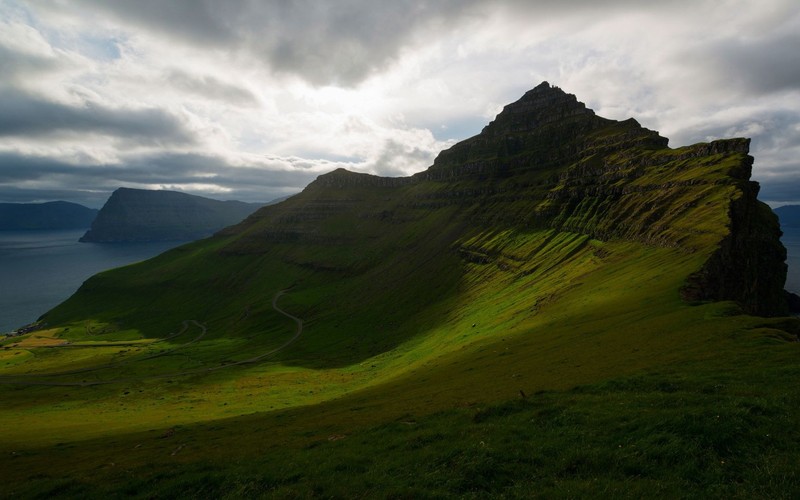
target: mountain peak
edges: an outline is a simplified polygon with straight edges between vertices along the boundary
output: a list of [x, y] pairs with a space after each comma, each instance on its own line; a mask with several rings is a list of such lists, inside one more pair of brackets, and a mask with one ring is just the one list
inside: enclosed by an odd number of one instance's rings
[[546, 81], [544, 81], [525, 93], [517, 102], [534, 100], [549, 96], [552, 97], [557, 97], [568, 96], [577, 102], [577, 98], [573, 94], [569, 94], [563, 91], [560, 87], [551, 85]]
[[526, 92], [519, 100], [505, 106], [493, 121], [485, 127], [483, 133], [525, 132], [556, 122], [562, 121], [571, 117], [595, 117], [594, 112], [590, 109], [586, 108], [585, 104], [577, 100], [576, 96], [565, 92], [557, 86], [552, 86], [546, 81]]
[[[478, 135], [461, 142], [446, 150], [441, 152], [430, 169], [421, 175], [432, 178], [455, 178], [479, 170], [485, 174], [498, 169], [543, 169], [579, 161], [587, 155], [592, 155], [609, 148], [620, 150], [631, 147], [662, 148], [667, 146], [668, 140], [654, 131], [644, 128], [634, 120], [616, 121], [597, 116], [573, 95], [547, 82], [543, 82], [512, 103], [507, 105]], [[476, 160], [480, 160], [485, 166], [477, 169]]]
[[410, 177], [382, 177], [370, 174], [350, 171], [344, 168], [337, 168], [337, 169], [319, 176], [305, 189], [328, 188], [332, 187], [337, 188], [358, 186], [365, 187], [396, 187], [400, 185], [409, 184], [414, 180]]

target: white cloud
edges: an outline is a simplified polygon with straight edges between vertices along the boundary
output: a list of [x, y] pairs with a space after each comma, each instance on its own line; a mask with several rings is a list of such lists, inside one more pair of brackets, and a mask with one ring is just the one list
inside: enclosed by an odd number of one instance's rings
[[[276, 192], [302, 188], [314, 175], [340, 166], [383, 175], [407, 175], [427, 167], [440, 149], [476, 133], [504, 106], [544, 79], [576, 95], [600, 115], [618, 119], [631, 117], [671, 138], [673, 146], [729, 135], [752, 135], [756, 179], [791, 179], [800, 145], [800, 36], [800, 7], [792, 0], [663, 1], [656, 4], [630, 0], [561, 2], [512, 0], [424, 3], [400, 1], [388, 4], [354, 0], [334, 4], [309, 0], [294, 3], [229, 1], [223, 9], [211, 1], [128, 1], [25, 2], [0, 0], [0, 90], [26, 96], [49, 119], [9, 122], [6, 136], [0, 136], [0, 155], [10, 159], [31, 158], [30, 169], [55, 164], [65, 173], [70, 165], [116, 165], [123, 173], [93, 184], [91, 190], [112, 189], [115, 182], [178, 186], [187, 190], [257, 200]], [[86, 176], [62, 174], [29, 182], [31, 198], [86, 187]], [[21, 198], [20, 185], [0, 184], [0, 198]], [[57, 111], [66, 118], [61, 126], [51, 119]]]

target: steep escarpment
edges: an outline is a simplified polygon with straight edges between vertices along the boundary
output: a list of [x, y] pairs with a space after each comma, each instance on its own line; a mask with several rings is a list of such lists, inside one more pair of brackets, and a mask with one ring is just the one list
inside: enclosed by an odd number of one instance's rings
[[[729, 213], [729, 233], [720, 242], [717, 249], [699, 271], [691, 275], [682, 291], [683, 297], [688, 300], [735, 300], [751, 313], [767, 316], [783, 315], [788, 313], [787, 295], [783, 290], [787, 275], [786, 250], [779, 240], [782, 234], [777, 217], [768, 206], [757, 201], [758, 185], [753, 181], [742, 187], [730, 204]], [[751, 157], [744, 163], [752, 163]]]
[[261, 206], [237, 201], [219, 201], [172, 191], [155, 191], [124, 188], [118, 188], [111, 196], [92, 223], [91, 227], [81, 239], [82, 242], [99, 242], [110, 243], [156, 241], [186, 241], [205, 237], [222, 228], [240, 221]]

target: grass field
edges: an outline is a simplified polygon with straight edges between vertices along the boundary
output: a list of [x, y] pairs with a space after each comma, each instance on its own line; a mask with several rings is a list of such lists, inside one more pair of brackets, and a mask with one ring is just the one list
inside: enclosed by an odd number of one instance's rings
[[[470, 249], [501, 246], [508, 261], [524, 249], [538, 248], [554, 266], [542, 266], [534, 256], [523, 263], [530, 272], [508, 272], [506, 266], [466, 262], [459, 278], [432, 288], [438, 302], [399, 295], [393, 306], [373, 311], [371, 283], [363, 282], [344, 287], [308, 276], [279, 299], [281, 308], [304, 319], [305, 331], [293, 346], [258, 364], [197, 372], [274, 348], [292, 335], [297, 325], [271, 308], [270, 300], [286, 283], [265, 281], [262, 304], [252, 306], [246, 320], [219, 316], [204, 322], [209, 332], [195, 343], [200, 328], [179, 322], [161, 339], [100, 320], [77, 323], [15, 339], [2, 350], [2, 467], [9, 472], [8, 492], [26, 496], [104, 496], [112, 492], [135, 495], [192, 496], [311, 495], [348, 497], [355, 492], [385, 496], [573, 495], [606, 492], [619, 496], [706, 494], [717, 496], [789, 497], [800, 490], [795, 468], [799, 392], [792, 382], [800, 371], [794, 321], [743, 316], [732, 303], [684, 304], [677, 294], [684, 278], [704, 256], [628, 243], [604, 243], [569, 234], [534, 233], [512, 237], [485, 234], [467, 242]], [[37, 338], [69, 340], [74, 347], [37, 347]], [[353, 290], [363, 290], [364, 314], [354, 304]], [[29, 385], [6, 382], [75, 383], [79, 385]], [[45, 375], [94, 366], [86, 372]], [[84, 387], [82, 382], [111, 382]], [[25, 363], [8, 361], [23, 355]]]

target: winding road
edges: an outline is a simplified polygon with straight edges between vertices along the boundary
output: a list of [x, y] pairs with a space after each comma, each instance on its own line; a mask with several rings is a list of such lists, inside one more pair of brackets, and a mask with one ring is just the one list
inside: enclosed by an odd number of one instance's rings
[[277, 312], [293, 320], [296, 324], [296, 330], [293, 336], [277, 348], [248, 359], [226, 363], [218, 366], [188, 370], [163, 374], [158, 374], [136, 377], [76, 382], [44, 380], [30, 380], [36, 378], [68, 375], [88, 372], [117, 367], [124, 364], [151, 359], [169, 354], [201, 340], [208, 333], [205, 325], [195, 320], [183, 320], [181, 331], [170, 336], [174, 337], [183, 333], [191, 322], [202, 331], [199, 335], [190, 341], [167, 351], [140, 358], [105, 364], [87, 368], [53, 373], [39, 374], [0, 376], [0, 384], [28, 386], [88, 386], [135, 382], [145, 380], [171, 378], [195, 374], [208, 373], [231, 367], [257, 363], [287, 348], [299, 339], [303, 332], [303, 320], [281, 309], [277, 303], [279, 298], [289, 290], [278, 291], [272, 299], [272, 308]]

